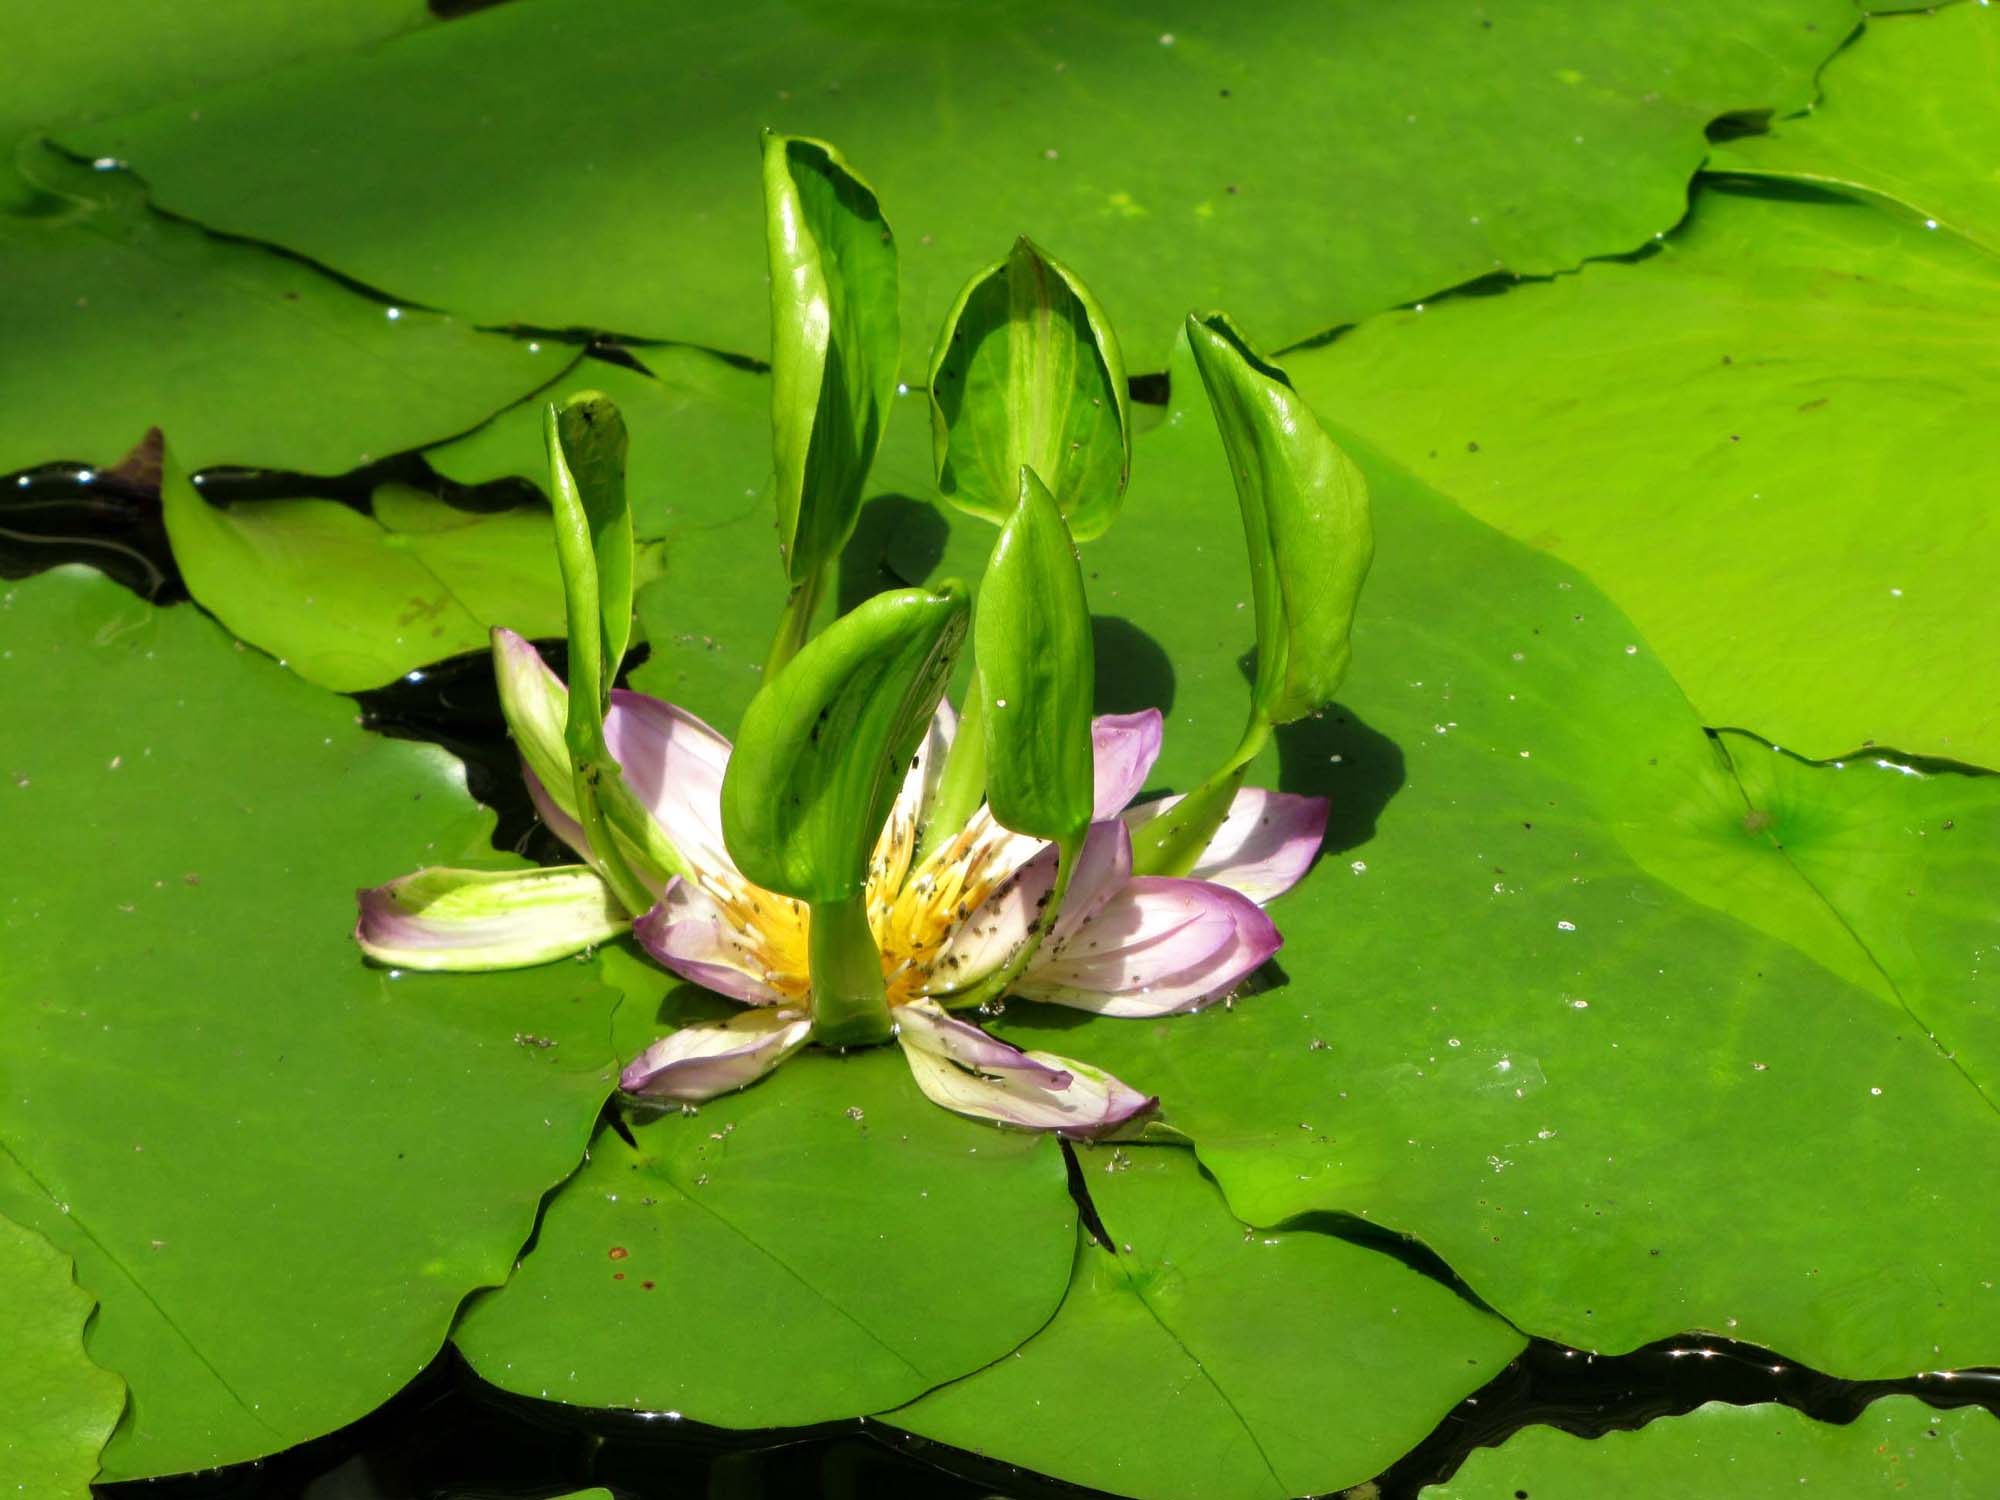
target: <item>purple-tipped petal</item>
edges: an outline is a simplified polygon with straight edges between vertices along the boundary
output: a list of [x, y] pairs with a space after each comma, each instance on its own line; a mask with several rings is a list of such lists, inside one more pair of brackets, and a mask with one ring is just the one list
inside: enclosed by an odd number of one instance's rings
[[876, 844], [870, 867], [880, 873], [871, 877], [871, 883], [886, 891], [899, 890], [908, 874], [917, 839], [940, 778], [949, 748], [956, 732], [957, 716], [948, 701], [941, 700], [904, 776]]
[[491, 634], [492, 657], [503, 713], [531, 782], [540, 781], [567, 817], [574, 818], [575, 807], [568, 752], [564, 737], [568, 698], [567, 689], [528, 640], [508, 629], [496, 627]]
[[[920, 1006], [900, 1006], [895, 1013], [899, 1023], [898, 1038], [919, 1088], [935, 1103], [960, 1114], [1026, 1129], [1052, 1131], [1081, 1139], [1108, 1135], [1157, 1103], [1102, 1070], [1048, 1053], [1019, 1051], [962, 1022], [954, 1022], [927, 1002], [919, 1003], [928, 1014], [922, 1022], [911, 1017]], [[977, 1035], [978, 1042], [934, 1026], [934, 1018]]]
[[711, 896], [681, 878], [671, 880], [661, 901], [633, 924], [633, 934], [648, 953], [665, 968], [709, 990], [750, 1005], [765, 1006], [778, 1004], [785, 998], [765, 981], [763, 965], [758, 962], [749, 942], [738, 933]]
[[1094, 818], [1101, 820], [1116, 816], [1141, 789], [1160, 752], [1163, 735], [1163, 717], [1158, 709], [1148, 709], [1132, 714], [1098, 716], [1092, 723], [1094, 762]]
[[[996, 892], [962, 921], [931, 966], [939, 992], [962, 990], [998, 970], [1027, 938], [1034, 922], [1042, 913], [1057, 872], [1058, 850], [1047, 844]], [[1107, 901], [1131, 875], [1130, 833], [1115, 819], [1091, 824], [1052, 936], [1060, 938]]]
[[[1238, 791], [1225, 818], [1189, 875], [1229, 887], [1264, 905], [1292, 888], [1309, 870], [1321, 847], [1329, 812], [1327, 799], [1247, 787]], [[1169, 797], [1126, 810], [1125, 821], [1135, 831], [1176, 804], [1180, 797]]]
[[803, 1012], [787, 1009], [749, 1011], [720, 1022], [705, 1022], [687, 1026], [651, 1045], [621, 1072], [619, 1087], [626, 1093], [645, 1098], [697, 1103], [748, 1085], [774, 1069], [809, 1039], [812, 1024]]
[[1283, 940], [1268, 916], [1251, 900], [1228, 887], [1193, 879], [1138, 877], [1131, 880], [1063, 942], [1048, 945], [1036, 955], [1015, 991], [1023, 996], [1121, 1017], [1155, 1016], [1194, 1009], [1223, 995], [1278, 951]]
[[383, 964], [418, 970], [474, 971], [523, 967], [566, 957], [618, 935], [630, 921], [606, 885], [590, 870], [573, 867], [517, 871], [423, 870], [375, 888], [357, 892], [359, 915], [354, 938], [368, 956]]
[[897, 1007], [891, 1012], [906, 1050], [914, 1048], [980, 1072], [995, 1075], [1017, 1073], [1040, 1089], [1059, 1091], [1069, 1086], [1071, 1079], [1067, 1072], [1033, 1061], [1029, 1055], [988, 1035], [977, 1026], [951, 1016], [934, 1002], [919, 1001]]
[[638, 801], [650, 811], [687, 864], [699, 872], [735, 872], [726, 850], [721, 827], [720, 793], [731, 750], [730, 742], [694, 715], [662, 700], [628, 690], [614, 690], [604, 724], [606, 743]]

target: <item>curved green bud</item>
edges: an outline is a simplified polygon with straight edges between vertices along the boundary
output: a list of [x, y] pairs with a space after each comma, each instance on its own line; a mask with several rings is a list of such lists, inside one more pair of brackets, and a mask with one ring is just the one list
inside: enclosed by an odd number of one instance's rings
[[807, 901], [838, 901], [863, 892], [874, 845], [908, 765], [930, 722], [965, 634], [969, 607], [963, 586], [950, 582], [939, 592], [911, 588], [880, 593], [831, 625], [758, 692], [745, 712], [722, 785], [722, 822], [728, 852], [746, 877], [766, 889]]
[[1188, 318], [1187, 336], [1231, 465], [1248, 543], [1257, 636], [1254, 707], [1271, 725], [1292, 722], [1329, 703], [1350, 664], [1350, 625], [1374, 550], [1366, 484], [1357, 466], [1330, 440], [1282, 370], [1262, 356], [1223, 314], [1213, 313]]
[[1001, 524], [1015, 511], [1021, 467], [1030, 467], [1050, 487], [1074, 537], [1087, 541], [1107, 531], [1118, 512], [1130, 470], [1130, 421], [1127, 382], [1117, 341], [1100, 306], [1072, 272], [1022, 237], [1004, 260], [971, 278], [948, 315], [933, 353], [929, 379], [936, 469], [941, 492], [961, 509]]
[[853, 529], [866, 479], [894, 399], [900, 343], [896, 249], [874, 193], [830, 144], [806, 138], [765, 133], [763, 171], [772, 307], [772, 411], [779, 544], [788, 581], [796, 588], [814, 588], [822, 571], [837, 557]]
[[1093, 804], [1093, 748], [1091, 719], [1094, 685], [1093, 639], [1082, 573], [1073, 543], [1054, 496], [1030, 468], [1019, 470], [1019, 502], [1000, 534], [982, 583], [974, 627], [974, 643], [986, 753], [986, 795], [993, 817], [1007, 829], [1066, 844], [1079, 839], [1090, 822]]

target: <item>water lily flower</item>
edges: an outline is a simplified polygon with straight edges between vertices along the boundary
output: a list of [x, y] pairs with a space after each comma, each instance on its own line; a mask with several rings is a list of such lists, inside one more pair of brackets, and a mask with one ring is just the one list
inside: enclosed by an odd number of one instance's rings
[[[1134, 876], [1131, 832], [1171, 808], [1176, 798], [1130, 806], [1160, 752], [1163, 719], [1156, 709], [1094, 720], [1094, 819], [1058, 913], [1047, 916], [1058, 861], [1055, 845], [1002, 828], [983, 805], [958, 829], [918, 843], [957, 721], [943, 704], [908, 770], [870, 862], [866, 902], [897, 1038], [921, 1090], [936, 1103], [965, 1115], [1083, 1138], [1111, 1135], [1158, 1102], [1090, 1065], [1001, 1042], [952, 1010], [1046, 928], [1009, 994], [1119, 1017], [1153, 1017], [1194, 1010], [1229, 993], [1278, 950], [1282, 939], [1262, 905], [1295, 885], [1316, 857], [1328, 815], [1325, 800], [1245, 787], [1188, 877]], [[657, 823], [681, 868], [630, 861], [657, 901], [628, 925], [642, 948], [668, 970], [746, 1007], [726, 1021], [690, 1024], [655, 1042], [621, 1072], [620, 1088], [637, 1097], [695, 1103], [745, 1086], [772, 1070], [812, 1039], [812, 1001], [805, 905], [754, 886], [739, 873], [723, 842], [720, 790], [732, 747], [722, 735], [671, 703], [626, 691], [613, 692], [603, 731], [628, 783]], [[498, 630], [494, 649], [530, 792], [545, 822], [586, 861], [585, 867], [502, 875], [428, 870], [361, 894], [357, 941], [377, 960], [416, 968], [491, 968], [543, 961], [602, 941], [628, 926], [557, 778], [536, 768], [558, 765], [564, 688], [524, 639]]]

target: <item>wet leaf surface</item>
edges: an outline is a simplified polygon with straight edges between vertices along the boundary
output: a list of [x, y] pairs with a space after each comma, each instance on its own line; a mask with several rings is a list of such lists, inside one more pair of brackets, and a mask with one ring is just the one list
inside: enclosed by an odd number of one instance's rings
[[330, 1430], [385, 1400], [430, 1360], [466, 1292], [502, 1280], [532, 1226], [538, 1197], [571, 1170], [611, 1080], [610, 991], [573, 962], [510, 974], [401, 977], [365, 966], [352, 944], [353, 891], [427, 862], [506, 864], [486, 846], [492, 816], [466, 797], [460, 765], [436, 749], [381, 740], [356, 728], [354, 706], [243, 650], [189, 605], [157, 611], [91, 572], [68, 568], [0, 589], [7, 642], [0, 768], [12, 854], [0, 879], [0, 930], [9, 956], [0, 991], [11, 1020], [0, 1036], [0, 1068], [10, 1081], [0, 1112], [0, 1208], [76, 1259], [79, 1280], [102, 1304], [85, 1340], [91, 1357], [129, 1382], [132, 1410], [104, 1453], [107, 1479], [177, 1472], [256, 1457]]
[[72, 1261], [44, 1237], [0, 1215], [0, 1320], [8, 1329], [8, 1357], [0, 1367], [0, 1483], [17, 1493], [55, 1500], [87, 1500], [98, 1469], [98, 1455], [125, 1407], [125, 1387], [118, 1377], [94, 1364], [84, 1350], [83, 1331], [97, 1300], [74, 1282]]
[[1237, 1223], [1189, 1153], [1174, 1148], [1097, 1148], [1079, 1151], [1089, 1188], [1115, 1249], [1082, 1240], [1074, 1279], [1060, 1313], [1018, 1353], [885, 1418], [909, 1431], [1119, 1495], [1210, 1500], [1328, 1492], [1371, 1477], [1416, 1443], [1457, 1399], [1479, 1386], [1519, 1351], [1525, 1341], [1498, 1320], [1388, 1255], [1312, 1229], [1253, 1233]]
[[2000, 480], [2000, 457], [1989, 437], [2000, 416], [2000, 258], [1890, 212], [1835, 198], [1796, 200], [1704, 189], [1689, 224], [1650, 257], [1485, 297], [1455, 298], [1375, 319], [1327, 347], [1291, 359], [1294, 377], [1324, 418], [1358, 431], [1416, 476], [1488, 522], [1581, 568], [1632, 617], [1708, 724], [1745, 728], [1813, 759], [1840, 756], [1870, 744], [2000, 767], [2000, 715], [1988, 686], [2000, 672], [2000, 600], [1988, 583], [2000, 561], [2000, 523], [1972, 499]]
[[2000, 1422], [1980, 1408], [1939, 1411], [1914, 1398], [1898, 1396], [1875, 1402], [1848, 1426], [1816, 1422], [1785, 1406], [1709, 1404], [1688, 1415], [1654, 1421], [1640, 1429], [1586, 1440], [1547, 1426], [1527, 1429], [1498, 1448], [1477, 1450], [1449, 1482], [1423, 1489], [1424, 1500], [1588, 1500], [1613, 1492], [1637, 1500], [1674, 1500], [1690, 1494], [1776, 1495], [1802, 1492], [1835, 1494], [1859, 1500], [1916, 1494], [1935, 1500], [1978, 1500], [2000, 1484]]
[[1639, 245], [1678, 220], [1708, 119], [1731, 110], [1800, 108], [1816, 67], [1854, 24], [1845, 0], [1707, 0], [1670, 9], [1622, 3], [1579, 12], [1564, 2], [1218, 9], [1181, 0], [1133, 15], [1120, 6], [1031, 0], [933, 14], [834, 2], [664, 13], [643, 1], [525, 0], [348, 57], [308, 63], [167, 107], [61, 134], [69, 149], [130, 160], [169, 208], [211, 226], [285, 245], [400, 296], [486, 323], [593, 327], [760, 355], [769, 347], [755, 167], [760, 126], [836, 140], [883, 196], [903, 250], [905, 380], [914, 373], [963, 277], [1023, 231], [1071, 266], [1098, 294], [1136, 370], [1159, 369], [1178, 319], [1225, 288], [1231, 310], [1273, 346], [1500, 268], [1535, 275]]

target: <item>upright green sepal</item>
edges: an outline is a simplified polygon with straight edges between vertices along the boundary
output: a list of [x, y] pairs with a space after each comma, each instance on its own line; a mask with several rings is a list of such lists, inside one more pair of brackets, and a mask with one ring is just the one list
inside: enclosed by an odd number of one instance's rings
[[962, 509], [1001, 524], [1015, 511], [1021, 468], [1030, 467], [1052, 491], [1074, 537], [1089, 541], [1107, 530], [1118, 512], [1130, 470], [1130, 422], [1127, 383], [1117, 341], [1101, 308], [1075, 274], [1023, 237], [1004, 260], [971, 278], [948, 315], [933, 354], [929, 380], [936, 468], [941, 492]]
[[772, 410], [779, 546], [788, 581], [795, 590], [814, 590], [853, 530], [864, 486], [894, 399], [900, 346], [897, 261], [894, 239], [872, 190], [832, 146], [816, 139], [765, 133], [763, 171], [772, 303]]
[[745, 711], [722, 786], [722, 821], [728, 852], [746, 878], [770, 890], [807, 901], [838, 901], [863, 891], [872, 849], [910, 760], [930, 722], [965, 634], [969, 607], [963, 587], [951, 582], [940, 592], [911, 588], [880, 593], [828, 627], [757, 693]]
[[1355, 464], [1328, 438], [1281, 368], [1271, 363], [1220, 313], [1190, 316], [1187, 327], [1190, 345], [1231, 465], [1248, 544], [1257, 635], [1257, 662], [1253, 698], [1257, 709], [1272, 725], [1295, 721], [1330, 702], [1350, 663], [1350, 629], [1359, 593], [1373, 557], [1373, 542], [1366, 482]]
[[564, 733], [578, 818], [605, 880], [633, 914], [649, 909], [653, 896], [631, 867], [605, 819], [604, 806], [626, 802], [620, 770], [604, 740], [603, 723], [613, 679], [622, 659], [630, 627], [632, 580], [632, 529], [623, 484], [627, 439], [622, 418], [608, 397], [590, 391], [546, 407], [545, 422], [556, 549], [565, 592], [568, 633], [568, 695]]
[[984, 577], [973, 630], [986, 756], [986, 795], [994, 819], [1011, 830], [1063, 843], [1080, 838], [1090, 821], [1093, 803], [1093, 748], [1091, 718], [1094, 687], [1093, 641], [1083, 579], [1074, 544], [1054, 496], [1031, 468], [1018, 471], [1018, 503], [999, 536]]
[[810, 951], [814, 1037], [824, 1043], [855, 1044], [886, 1040], [891, 1031], [880, 961], [866, 915], [869, 861], [898, 789], [936, 710], [966, 631], [969, 606], [964, 587], [950, 582], [938, 592], [910, 588], [879, 594], [835, 622], [762, 687], [745, 712], [721, 790], [724, 841], [739, 870], [754, 884], [811, 904]]
[[[634, 588], [634, 538], [625, 486], [628, 434], [622, 415], [608, 396], [587, 390], [548, 408], [544, 429], [550, 458], [552, 502], [559, 562], [569, 600], [578, 601], [586, 563], [593, 574], [599, 632], [600, 680], [596, 697], [601, 709], [630, 640]], [[584, 623], [573, 616], [570, 627], [573, 633]]]
[[1351, 621], [1374, 550], [1366, 484], [1357, 466], [1328, 438], [1283, 371], [1257, 351], [1223, 314], [1190, 315], [1186, 331], [1193, 359], [1207, 393], [1237, 490], [1249, 556], [1256, 629], [1256, 665], [1250, 712], [1240, 743], [1230, 757], [1168, 813], [1149, 822], [1134, 840], [1134, 871], [1141, 874], [1186, 875], [1226, 817], [1251, 763], [1268, 741], [1273, 726], [1302, 718], [1330, 702], [1349, 666]]

